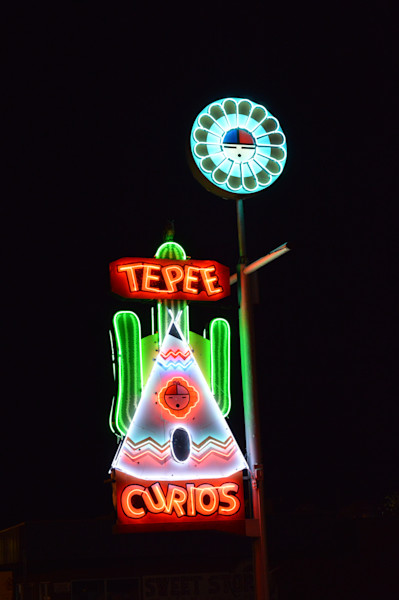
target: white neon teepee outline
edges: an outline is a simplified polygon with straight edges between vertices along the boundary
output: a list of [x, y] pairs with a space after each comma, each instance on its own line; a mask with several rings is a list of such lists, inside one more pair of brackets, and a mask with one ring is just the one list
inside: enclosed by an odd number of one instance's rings
[[[131, 422], [126, 436], [118, 449], [111, 468], [140, 479], [152, 481], [189, 480], [226, 477], [244, 469], [249, 469], [245, 459], [232, 433], [215, 400], [190, 347], [179, 326], [180, 310], [175, 317], [169, 310], [171, 321], [163, 341], [157, 358], [143, 391], [135, 414]], [[160, 400], [160, 392], [174, 380], [181, 380], [186, 389], [193, 388], [199, 395], [198, 401], [181, 417], [177, 416], [178, 412], [169, 410]], [[176, 460], [171, 441], [174, 431], [178, 428], [185, 430], [190, 443], [190, 450], [187, 459], [183, 461]], [[170, 359], [173, 360], [176, 353], [175, 368], [171, 368]], [[166, 360], [162, 355], [168, 355], [169, 366], [165, 368]], [[183, 365], [186, 359], [188, 366]]]

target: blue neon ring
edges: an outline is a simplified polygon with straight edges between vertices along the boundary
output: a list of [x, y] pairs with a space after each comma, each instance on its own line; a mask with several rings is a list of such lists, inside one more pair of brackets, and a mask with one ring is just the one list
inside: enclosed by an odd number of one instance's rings
[[200, 173], [212, 185], [227, 192], [226, 196], [250, 194], [258, 192], [270, 186], [281, 174], [284, 168], [287, 156], [286, 138], [277, 119], [263, 106], [247, 99], [230, 97], [213, 102], [204, 108], [198, 115], [191, 130], [190, 143], [193, 160]]

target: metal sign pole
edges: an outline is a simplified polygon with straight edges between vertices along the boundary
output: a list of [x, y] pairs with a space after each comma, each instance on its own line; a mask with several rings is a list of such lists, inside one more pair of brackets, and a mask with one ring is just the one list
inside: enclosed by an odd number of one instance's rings
[[253, 518], [259, 521], [259, 535], [255, 537], [253, 547], [256, 590], [256, 600], [269, 600], [267, 555], [266, 542], [262, 456], [258, 398], [256, 384], [255, 346], [253, 322], [253, 316], [249, 275], [245, 273], [245, 267], [247, 263], [246, 250], [243, 199], [237, 199], [237, 219], [240, 261], [238, 267], [239, 328], [244, 412], [246, 444], [247, 448], [247, 461], [250, 468], [250, 472], [253, 512]]

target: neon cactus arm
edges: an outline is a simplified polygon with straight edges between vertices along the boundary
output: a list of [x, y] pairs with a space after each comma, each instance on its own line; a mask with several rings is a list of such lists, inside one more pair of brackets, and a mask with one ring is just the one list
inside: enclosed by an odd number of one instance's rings
[[112, 422], [113, 427], [111, 427], [117, 435], [125, 436], [138, 404], [141, 394], [143, 386], [141, 345], [141, 328], [138, 316], [134, 313], [130, 311], [120, 311], [114, 315], [113, 324], [115, 333], [117, 362], [117, 381], [118, 387], [116, 400], [114, 404], [114, 408]]
[[230, 325], [225, 319], [217, 318], [211, 321], [210, 326], [211, 358], [211, 386], [212, 392], [224, 417], [230, 412], [231, 405], [230, 384]]

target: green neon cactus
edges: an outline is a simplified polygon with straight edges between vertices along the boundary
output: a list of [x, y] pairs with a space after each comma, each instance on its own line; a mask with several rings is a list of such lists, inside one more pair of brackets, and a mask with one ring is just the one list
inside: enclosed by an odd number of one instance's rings
[[[130, 311], [118, 311], [113, 318], [114, 336], [110, 335], [116, 347], [113, 359], [116, 364], [115, 376], [118, 388], [117, 395], [112, 404], [110, 419], [110, 428], [117, 437], [124, 437], [140, 400], [142, 391], [150, 373], [159, 348], [170, 325], [171, 319], [179, 319], [180, 329], [192, 349], [196, 359], [224, 416], [229, 413], [231, 404], [230, 393], [230, 325], [225, 319], [216, 318], [211, 321], [209, 328], [209, 339], [189, 330], [189, 310], [186, 300], [163, 300], [157, 302], [157, 332], [142, 338], [139, 316]], [[186, 253], [180, 245], [173, 241], [167, 241], [158, 248], [155, 257], [182, 260], [186, 260]]]
[[115, 405], [115, 409], [111, 427], [114, 432], [126, 433], [132, 417], [139, 401], [143, 384], [142, 359], [141, 328], [139, 318], [135, 313], [128, 311], [121, 311], [115, 314], [113, 321], [117, 351], [118, 381], [118, 393]]

